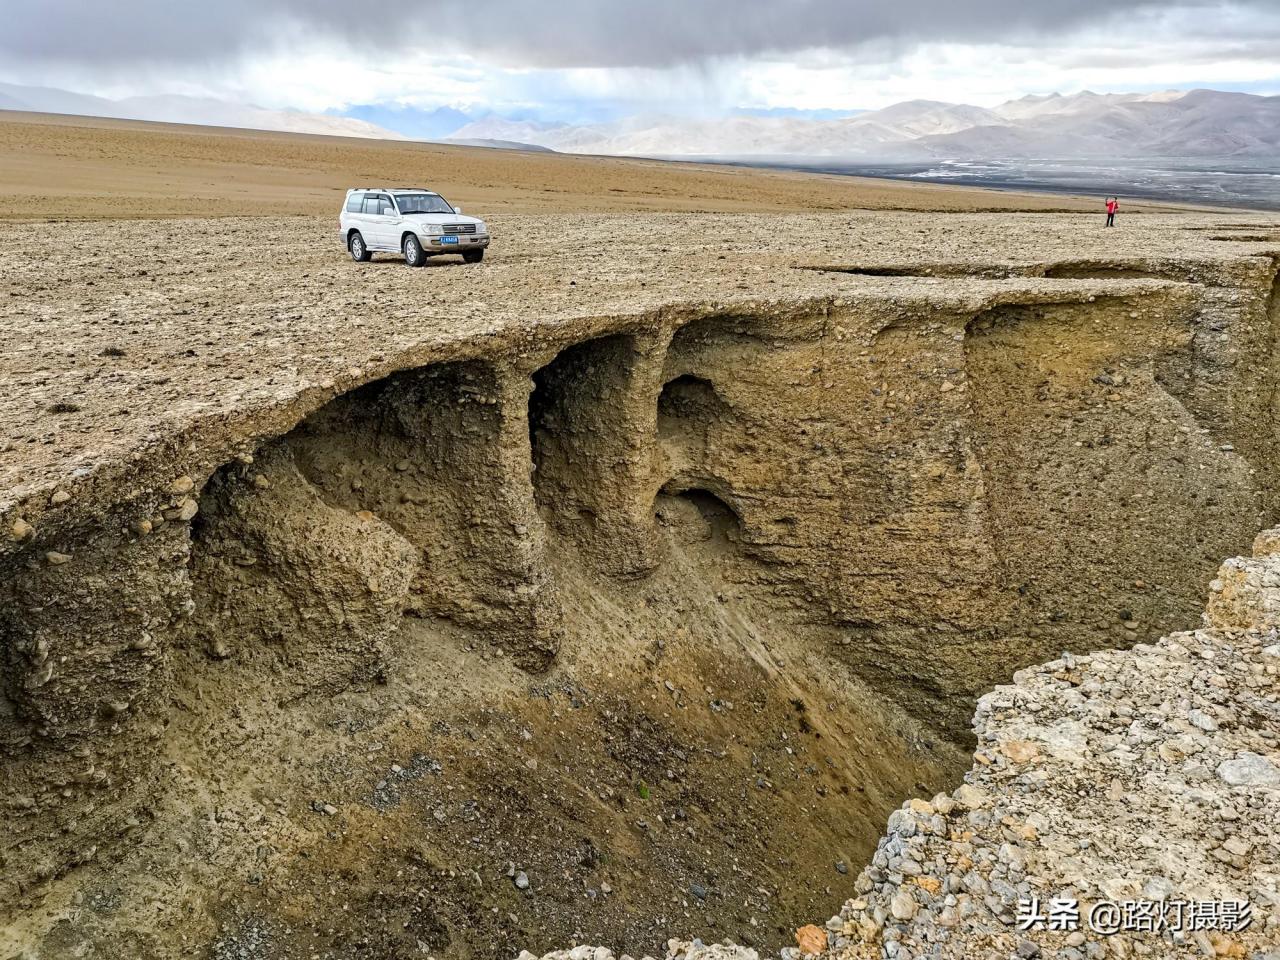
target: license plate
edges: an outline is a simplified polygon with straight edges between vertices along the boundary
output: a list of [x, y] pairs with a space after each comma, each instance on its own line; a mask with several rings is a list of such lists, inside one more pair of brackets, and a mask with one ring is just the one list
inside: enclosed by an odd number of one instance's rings
[[440, 239], [442, 244], [458, 244], [460, 239], [456, 236], [444, 236]]

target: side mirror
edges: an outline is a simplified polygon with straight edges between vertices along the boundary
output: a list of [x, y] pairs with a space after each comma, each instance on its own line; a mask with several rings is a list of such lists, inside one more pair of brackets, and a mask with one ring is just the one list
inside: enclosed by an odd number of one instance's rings
[[463, 211], [460, 206], [453, 206], [453, 212], [457, 215], [462, 215]]

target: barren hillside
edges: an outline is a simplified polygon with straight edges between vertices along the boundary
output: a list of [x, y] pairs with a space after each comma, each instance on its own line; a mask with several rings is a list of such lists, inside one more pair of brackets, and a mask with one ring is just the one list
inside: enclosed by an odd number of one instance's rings
[[851, 209], [964, 210], [1094, 210], [1098, 200], [1011, 194], [998, 191], [725, 167], [326, 137], [0, 112], [0, 219], [294, 215], [336, 216], [344, 189], [359, 185], [430, 185], [456, 203], [488, 213], [837, 211]]

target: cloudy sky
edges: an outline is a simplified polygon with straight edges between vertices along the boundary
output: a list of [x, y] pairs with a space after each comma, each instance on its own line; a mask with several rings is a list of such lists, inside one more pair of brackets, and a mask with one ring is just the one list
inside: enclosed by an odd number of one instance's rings
[[854, 111], [918, 97], [989, 105], [1028, 93], [1145, 90], [1197, 86], [1280, 94], [1280, 0], [781, 0], [393, 0], [372, 5], [332, 0], [211, 0], [191, 4], [165, 0], [0, 0], [0, 81], [55, 86], [112, 97], [169, 93], [206, 95], [277, 107], [339, 112], [365, 104], [401, 104], [425, 110], [445, 105], [577, 122], [627, 112], [668, 111], [715, 114], [741, 108]]

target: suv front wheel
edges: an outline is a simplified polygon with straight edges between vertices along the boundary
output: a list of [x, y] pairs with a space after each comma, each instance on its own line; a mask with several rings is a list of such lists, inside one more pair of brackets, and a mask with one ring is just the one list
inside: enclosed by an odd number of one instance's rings
[[426, 257], [418, 237], [413, 234], [408, 234], [404, 239], [402, 248], [406, 263], [409, 267], [422, 267], [425, 263]]
[[476, 249], [472, 250], [467, 250], [463, 252], [463, 258], [465, 263], [480, 263], [484, 257], [485, 249]]
[[359, 232], [354, 232], [349, 239], [349, 251], [353, 260], [357, 262], [368, 262], [371, 258], [371, 254], [362, 236]]

